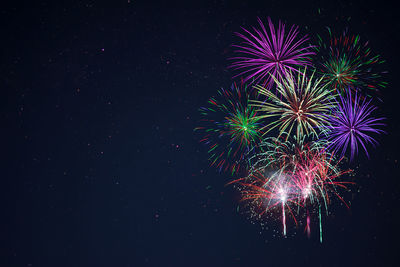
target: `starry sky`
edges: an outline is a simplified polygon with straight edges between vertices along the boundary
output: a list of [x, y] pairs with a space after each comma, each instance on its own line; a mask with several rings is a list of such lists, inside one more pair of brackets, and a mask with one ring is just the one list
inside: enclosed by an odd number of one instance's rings
[[[0, 74], [1, 102], [0, 106], [1, 134], [1, 217], [0, 238], [3, 244], [0, 266], [72, 266], [264, 266], [395, 266], [398, 259], [398, 231], [400, 190], [398, 154], [399, 149], [398, 74], [398, 50], [400, 26], [395, 7], [388, 3], [361, 1], [228, 1], [113, 1], [114, 6], [99, 4], [95, 1], [71, 1], [69, 5], [37, 1], [34, 7], [5, 5], [0, 9], [1, 49]], [[379, 103], [379, 113], [387, 118], [386, 134], [379, 137], [380, 146], [370, 150], [371, 157], [360, 156], [353, 167], [357, 169], [356, 185], [350, 196], [351, 210], [338, 203], [331, 206], [332, 214], [324, 221], [324, 241], [321, 245], [315, 234], [308, 240], [301, 230], [288, 229], [293, 232], [284, 239], [274, 228], [274, 221], [269, 229], [263, 229], [237, 212], [238, 196], [234, 189], [226, 185], [230, 177], [209, 167], [207, 152], [193, 132], [199, 120], [198, 109], [221, 87], [230, 88], [233, 73], [227, 69], [236, 31], [257, 24], [257, 16], [265, 20], [267, 16], [300, 26], [302, 32], [312, 34], [321, 32], [327, 25], [341, 30], [347, 27], [369, 42], [371, 49], [385, 59], [386, 79], [390, 84], [382, 91], [383, 103]]]

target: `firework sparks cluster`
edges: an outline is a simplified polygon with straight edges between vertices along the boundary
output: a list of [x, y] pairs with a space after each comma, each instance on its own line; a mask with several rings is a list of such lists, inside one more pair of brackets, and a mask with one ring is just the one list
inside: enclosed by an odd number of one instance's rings
[[207, 145], [211, 164], [221, 172], [227, 172], [233, 177], [230, 183], [236, 187], [252, 218], [264, 219], [267, 214], [282, 221], [282, 234], [287, 236], [287, 225], [289, 220], [298, 227], [302, 225], [309, 238], [313, 223], [319, 226], [319, 238], [322, 243], [322, 214], [328, 214], [328, 205], [334, 201], [338, 201], [349, 207], [341, 193], [348, 191], [355, 175], [346, 165], [353, 163], [361, 150], [369, 157], [368, 150], [378, 144], [376, 135], [383, 133], [383, 118], [375, 116], [377, 108], [372, 104], [374, 99], [380, 99], [374, 94], [387, 85], [382, 81], [383, 73], [376, 70], [383, 62], [378, 55], [373, 55], [367, 42], [363, 43], [358, 35], [350, 35], [347, 30], [337, 36], [328, 28], [329, 36], [325, 39], [318, 35], [316, 45], [311, 44], [310, 38], [301, 34], [297, 26], [288, 27], [279, 21], [276, 27], [269, 17], [267, 28], [259, 18], [259, 25], [249, 30], [243, 28], [241, 33], [236, 34], [239, 42], [233, 45], [235, 56], [230, 59], [230, 68], [237, 73], [233, 78], [240, 78], [240, 87], [234, 82], [230, 90], [219, 89], [216, 97], [210, 97], [207, 106], [200, 109], [202, 119], [195, 131], [202, 134], [201, 142]]

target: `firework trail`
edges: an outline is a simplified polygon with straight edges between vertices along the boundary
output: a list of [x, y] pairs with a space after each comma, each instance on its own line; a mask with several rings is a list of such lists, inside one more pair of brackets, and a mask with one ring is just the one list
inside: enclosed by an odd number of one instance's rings
[[309, 211], [307, 210], [306, 225], [305, 232], [306, 230], [307, 236], [309, 239], [311, 234], [310, 218]]

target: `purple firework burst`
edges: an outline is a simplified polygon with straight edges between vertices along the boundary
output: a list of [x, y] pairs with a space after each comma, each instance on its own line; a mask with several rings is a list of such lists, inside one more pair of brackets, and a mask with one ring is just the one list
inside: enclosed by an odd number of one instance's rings
[[360, 144], [369, 158], [366, 146], [369, 143], [374, 146], [379, 143], [368, 134], [377, 134], [384, 133], [384, 131], [375, 127], [384, 126], [385, 124], [381, 122], [384, 118], [375, 118], [370, 115], [377, 108], [371, 104], [371, 100], [366, 101], [365, 97], [362, 101], [356, 92], [354, 99], [352, 97], [350, 88], [347, 94], [344, 98], [341, 94], [336, 108], [333, 112], [332, 116], [329, 116], [328, 120], [330, 124], [327, 128], [328, 136], [330, 143], [330, 147], [335, 151], [341, 150], [341, 156], [343, 156], [349, 146], [351, 154], [351, 161], [357, 153], [358, 155], [358, 147]]
[[309, 57], [316, 53], [311, 50], [314, 46], [305, 44], [308, 40], [307, 35], [297, 39], [299, 32], [297, 26], [292, 26], [287, 34], [285, 34], [285, 24], [280, 21], [276, 30], [270, 18], [268, 18], [269, 32], [268, 32], [260, 19], [258, 19], [261, 29], [253, 28], [254, 33], [242, 28], [248, 34], [235, 33], [243, 40], [241, 45], [232, 45], [238, 49], [233, 51], [242, 55], [229, 59], [233, 61], [229, 67], [241, 71], [235, 77], [244, 75], [244, 82], [251, 80], [262, 85], [269, 90], [274, 82], [270, 75], [271, 74], [276, 77], [280, 77], [290, 69], [295, 71], [300, 67], [311, 65]]

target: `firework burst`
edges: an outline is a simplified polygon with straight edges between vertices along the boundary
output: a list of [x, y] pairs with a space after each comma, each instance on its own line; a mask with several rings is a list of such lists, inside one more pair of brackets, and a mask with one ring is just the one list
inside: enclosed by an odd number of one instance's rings
[[267, 98], [263, 101], [255, 100], [250, 103], [259, 111], [258, 119], [273, 119], [273, 121], [263, 127], [264, 134], [269, 132], [278, 126], [280, 134], [286, 132], [290, 135], [295, 127], [297, 139], [301, 139], [303, 135], [313, 134], [318, 136], [316, 128], [328, 123], [325, 114], [329, 113], [332, 106], [331, 102], [334, 98], [332, 92], [321, 83], [322, 78], [314, 80], [314, 72], [309, 79], [306, 76], [306, 69], [302, 72], [297, 72], [297, 81], [291, 71], [285, 73], [280, 82], [275, 76], [272, 76], [277, 86], [278, 95], [273, 93], [267, 89], [259, 85], [255, 86], [259, 93]]
[[282, 214], [283, 235], [286, 235], [286, 210], [289, 210], [297, 224], [296, 219], [291, 207], [298, 205], [296, 197], [292, 192], [290, 177], [282, 170], [272, 171], [266, 169], [257, 171], [245, 178], [239, 179], [230, 183], [234, 183], [241, 192], [242, 196], [242, 201], [246, 203], [249, 208], [251, 218], [257, 218], [259, 219], [268, 212], [272, 213], [277, 212]]
[[377, 134], [384, 133], [384, 131], [376, 127], [385, 126], [382, 122], [383, 118], [375, 118], [370, 115], [376, 108], [371, 104], [371, 100], [367, 101], [366, 99], [361, 100], [356, 92], [355, 96], [353, 100], [351, 90], [348, 90], [347, 96], [344, 97], [340, 95], [338, 103], [331, 116], [328, 117], [329, 125], [324, 126], [330, 142], [330, 147], [335, 151], [341, 151], [341, 155], [343, 156], [348, 148], [350, 149], [351, 161], [354, 157], [354, 155], [358, 154], [358, 147], [361, 146], [368, 157], [369, 155], [367, 149], [367, 144], [378, 145], [377, 141], [369, 134]]
[[[341, 171], [339, 165], [341, 161], [336, 159], [332, 154], [325, 150], [322, 144], [285, 141], [277, 138], [270, 138], [267, 140], [263, 141], [264, 151], [254, 156], [257, 160], [252, 163], [252, 171], [247, 177], [233, 181], [238, 187], [242, 195], [242, 201], [247, 202], [252, 218], [259, 218], [267, 212], [280, 212], [282, 221], [284, 235], [286, 235], [286, 229], [287, 213], [298, 224], [296, 217], [306, 215], [306, 232], [310, 235], [310, 213], [319, 213], [323, 206], [327, 212], [330, 202], [331, 196], [337, 197], [347, 205], [339, 193], [339, 188], [346, 189], [346, 184], [351, 182], [338, 180], [341, 176], [350, 172], [350, 170], [345, 171]], [[319, 220], [322, 215], [318, 214]], [[300, 212], [304, 209], [304, 213]]]
[[[262, 227], [266, 226], [265, 215], [282, 223], [283, 236], [287, 235], [287, 223], [293, 221], [298, 226], [304, 226], [304, 232], [310, 237], [312, 228], [318, 224], [320, 242], [322, 242], [322, 220], [324, 211], [328, 215], [328, 208], [334, 199], [338, 199], [350, 208], [342, 195], [350, 191], [347, 184], [354, 184], [349, 177], [354, 175], [352, 170], [345, 170], [343, 159], [345, 154], [350, 150], [350, 161], [363, 149], [368, 156], [367, 146], [378, 144], [373, 135], [385, 132], [379, 128], [384, 125], [383, 118], [371, 117], [375, 108], [371, 103], [370, 93], [386, 86], [387, 83], [382, 81], [383, 73], [377, 70], [383, 62], [379, 56], [373, 54], [368, 46], [368, 42], [362, 43], [358, 35], [349, 35], [346, 30], [342, 35], [334, 36], [329, 28], [329, 39], [325, 40], [318, 35], [319, 43], [317, 47], [308, 44], [308, 37], [299, 35], [298, 27], [292, 26], [287, 32], [285, 24], [280, 22], [275, 26], [268, 17], [268, 25], [264, 25], [259, 18], [259, 26], [248, 30], [243, 28], [242, 33], [236, 33], [242, 42], [234, 45], [236, 56], [232, 58], [230, 67], [237, 71], [243, 82], [251, 85], [254, 90], [250, 94], [246, 87], [240, 90], [235, 84], [231, 90], [220, 90], [217, 97], [210, 98], [207, 107], [200, 109], [203, 117], [200, 127], [194, 129], [202, 134], [201, 142], [207, 144], [211, 163], [221, 171], [230, 171], [234, 177], [229, 183], [239, 190], [243, 204], [247, 207], [244, 211], [253, 222], [258, 221]], [[313, 72], [306, 72], [312, 64]]]
[[259, 30], [253, 26], [253, 32], [242, 28], [246, 34], [236, 33], [243, 41], [241, 45], [232, 45], [238, 49], [234, 51], [241, 55], [231, 58], [232, 62], [230, 67], [241, 72], [234, 77], [240, 76], [244, 76], [244, 82], [254, 80], [255, 83], [260, 83], [269, 90], [273, 84], [273, 80], [269, 74], [273, 74], [276, 77], [280, 77], [280, 75], [289, 70], [296, 71], [298, 67], [310, 65], [310, 61], [309, 57], [315, 54], [311, 49], [314, 46], [306, 45], [308, 39], [306, 36], [298, 38], [299, 32], [298, 27], [292, 26], [287, 34], [285, 32], [285, 25], [279, 21], [277, 30], [274, 26], [270, 18], [268, 17], [269, 33], [260, 19], [258, 19], [260, 26]]
[[231, 171], [232, 174], [238, 172], [243, 169], [244, 154], [248, 152], [253, 145], [259, 141], [260, 135], [259, 123], [254, 108], [250, 107], [248, 103], [250, 93], [245, 85], [242, 89], [234, 84], [233, 84], [230, 91], [222, 89], [218, 91], [218, 95], [209, 99], [208, 106], [200, 109], [202, 118], [200, 122], [202, 124], [194, 130], [200, 132], [204, 135], [200, 141], [206, 144], [209, 148], [208, 152], [210, 156], [211, 165], [215, 166], [221, 171]]
[[349, 35], [345, 30], [341, 36], [334, 36], [328, 27], [329, 37], [327, 42], [320, 36], [318, 36], [319, 43], [317, 47], [316, 67], [319, 73], [324, 75], [323, 82], [340, 93], [344, 93], [349, 87], [353, 89], [362, 87], [368, 89], [377, 90], [386, 86], [387, 83], [381, 80], [383, 72], [378, 72], [376, 69], [378, 65], [384, 62], [379, 55], [373, 55], [368, 45], [368, 42], [362, 43], [358, 35]]
[[295, 168], [301, 158], [305, 157], [304, 153], [310, 153], [315, 150], [317, 151], [325, 149], [327, 142], [323, 139], [309, 143], [304, 142], [307, 138], [312, 140], [313, 136], [302, 136], [298, 139], [296, 135], [291, 136], [286, 133], [282, 133], [282, 135], [278, 137], [270, 137], [264, 138], [255, 148], [246, 155], [249, 162], [249, 173], [270, 167], [282, 169], [291, 168]]

